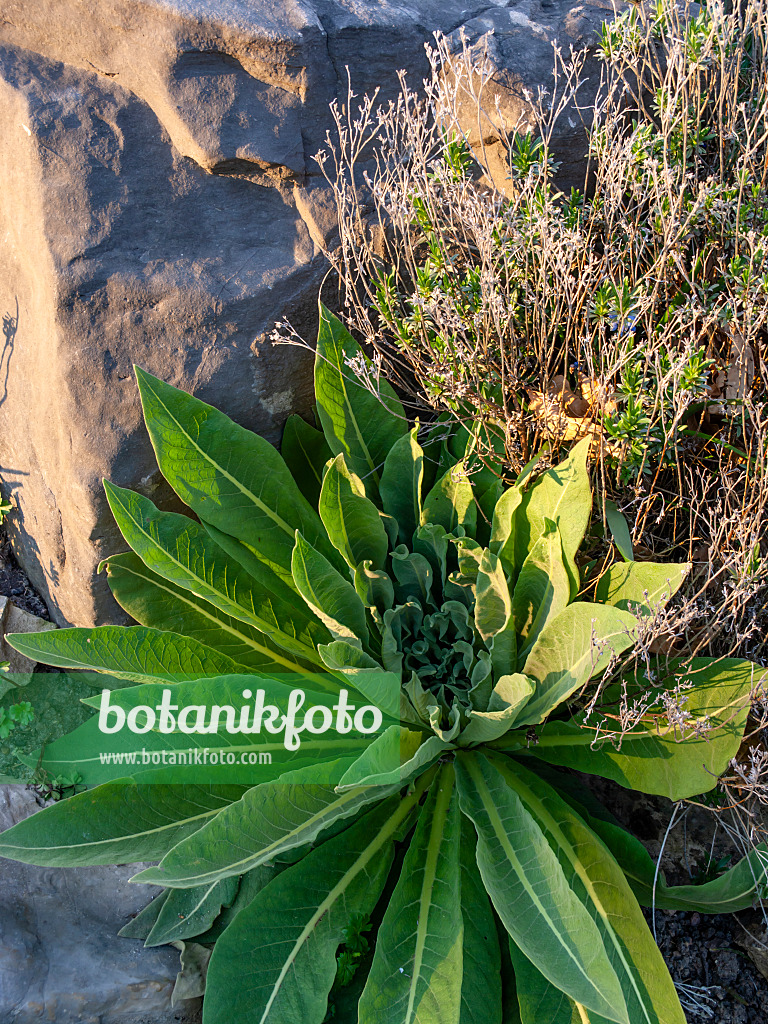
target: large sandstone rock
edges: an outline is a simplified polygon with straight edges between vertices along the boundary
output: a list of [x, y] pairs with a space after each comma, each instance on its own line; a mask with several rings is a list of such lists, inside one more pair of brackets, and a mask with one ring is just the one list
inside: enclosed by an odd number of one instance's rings
[[347, 98], [347, 66], [357, 94], [382, 84], [386, 98], [402, 66], [416, 83], [426, 69], [423, 47], [435, 29], [451, 34], [465, 24], [474, 40], [487, 31], [498, 34], [500, 62], [522, 60], [522, 77], [530, 87], [550, 79], [549, 41], [578, 23], [585, 9], [599, 22], [607, 3], [573, 6], [558, 0], [197, 0], [4, 0], [0, 18], [0, 303], [4, 334], [0, 365], [0, 476], [19, 507], [11, 525], [14, 550], [60, 623], [88, 624], [120, 618], [104, 580], [94, 572], [100, 558], [123, 548], [103, 498], [101, 477], [138, 488], [167, 504], [141, 422], [132, 368], [133, 362], [225, 409], [234, 419], [276, 441], [284, 416], [311, 404], [310, 361], [299, 349], [271, 347], [265, 339], [275, 319], [287, 314], [311, 337], [318, 289], [326, 269], [320, 248], [332, 238], [335, 223], [322, 179], [311, 157], [323, 144], [333, 97]]

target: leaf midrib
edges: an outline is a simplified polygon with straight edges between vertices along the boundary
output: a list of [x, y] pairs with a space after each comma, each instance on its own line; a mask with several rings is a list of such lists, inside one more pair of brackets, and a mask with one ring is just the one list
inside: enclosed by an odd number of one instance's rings
[[393, 815], [328, 894], [318, 907], [300, 933], [276, 980], [259, 1024], [266, 1024], [271, 1007], [278, 995], [282, 983], [304, 944], [310, 937], [316, 925], [357, 875], [362, 871], [373, 856], [390, 838], [420, 799], [434, 776], [430, 773], [426, 773], [411, 795], [403, 799]]
[[593, 884], [567, 838], [551, 813], [519, 776], [511, 773], [503, 772], [508, 784], [519, 793], [525, 793], [525, 799], [534, 809], [558, 843], [580, 879], [604, 923], [620, 961], [631, 981], [632, 987], [648, 1024], [658, 1024], [658, 1019], [649, 1015], [636, 979], [626, 959], [624, 952], [612, 925], [608, 914], [597, 894]]
[[432, 894], [435, 887], [440, 848], [453, 790], [452, 780], [448, 783], [445, 770], [442, 775], [443, 786], [439, 787], [431, 824], [419, 903], [419, 911], [414, 959], [414, 967], [409, 986], [409, 992], [406, 1016], [406, 1024], [412, 1024], [417, 984], [420, 979], [432, 903]]
[[194, 448], [198, 451], [201, 457], [211, 465], [238, 489], [246, 497], [281, 529], [290, 537], [293, 538], [294, 530], [276, 513], [243, 484], [242, 484], [207, 453], [201, 447], [173, 414], [158, 393], [149, 384], [148, 389], [155, 398], [178, 429], [189, 441]]
[[502, 822], [482, 774], [474, 759], [465, 755], [462, 760], [472, 778], [497, 838], [516, 872], [518, 879], [525, 889], [534, 905], [547, 923], [551, 932], [584, 979], [602, 996], [608, 1006], [611, 1002], [600, 990], [597, 985], [589, 976], [562, 937], [559, 930], [554, 924], [529, 882], [516, 854], [510, 843]]

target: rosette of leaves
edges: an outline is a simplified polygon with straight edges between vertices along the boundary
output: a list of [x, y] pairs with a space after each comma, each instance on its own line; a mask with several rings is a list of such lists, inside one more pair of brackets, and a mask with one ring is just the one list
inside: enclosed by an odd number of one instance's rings
[[[397, 719], [357, 758], [286, 774], [250, 787], [154, 784], [146, 772], [96, 786], [26, 820], [1, 836], [0, 854], [32, 863], [63, 866], [158, 859], [137, 877], [166, 889], [125, 932], [151, 943], [191, 941], [211, 947], [204, 1012], [205, 1023], [320, 1024], [327, 1015], [373, 1024], [611, 1021], [621, 1024], [684, 1024], [683, 1011], [639, 905], [719, 911], [751, 904], [757, 860], [748, 859], [704, 886], [668, 888], [645, 851], [562, 767], [600, 775], [636, 789], [680, 799], [711, 788], [740, 745], [756, 668], [748, 662], [670, 664], [667, 689], [685, 683], [688, 738], [678, 743], [680, 723], [665, 720], [661, 681], [658, 704], [616, 750], [585, 727], [577, 696], [634, 642], [639, 620], [673, 596], [688, 567], [623, 561], [605, 571], [588, 602], [580, 599], [579, 548], [591, 517], [586, 441], [561, 464], [535, 478], [530, 471], [506, 489], [492, 468], [469, 474], [470, 435], [455, 435], [423, 447], [390, 386], [379, 381], [377, 394], [349, 369], [365, 367], [365, 358], [341, 324], [322, 307], [314, 383], [321, 431], [294, 417], [286, 427], [281, 453], [210, 406], [138, 371], [146, 424], [163, 474], [197, 519], [160, 511], [145, 497], [107, 484], [109, 503], [132, 552], [106, 560], [113, 593], [141, 626], [68, 629], [11, 639], [20, 652], [55, 665], [109, 673], [117, 699], [135, 686], [168, 685], [214, 694], [221, 681], [296, 672], [383, 703]], [[81, 772], [89, 783], [91, 733], [83, 732]], [[56, 758], [55, 742], [43, 754], [43, 764]]]

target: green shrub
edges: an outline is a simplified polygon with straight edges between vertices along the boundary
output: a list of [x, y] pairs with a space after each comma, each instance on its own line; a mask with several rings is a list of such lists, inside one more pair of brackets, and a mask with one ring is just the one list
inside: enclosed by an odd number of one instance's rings
[[[685, 1022], [677, 995], [639, 905], [720, 911], [751, 904], [759, 852], [703, 886], [667, 887], [646, 852], [562, 766], [677, 800], [710, 789], [740, 746], [756, 669], [746, 661], [647, 662], [646, 674], [609, 682], [606, 673], [683, 581], [687, 565], [622, 561], [592, 581], [594, 601], [580, 599], [585, 570], [578, 556], [592, 507], [585, 440], [561, 464], [535, 478], [530, 466], [507, 488], [489, 465], [469, 475], [474, 436], [457, 430], [440, 440], [428, 432], [423, 448], [393, 391], [382, 381], [376, 394], [348, 371], [370, 369], [348, 332], [322, 308], [314, 379], [321, 432], [295, 417], [287, 425], [282, 453], [202, 402], [138, 371], [146, 422], [162, 473], [199, 519], [161, 512], [140, 495], [107, 484], [111, 508], [133, 552], [106, 559], [114, 595], [142, 626], [63, 630], [11, 639], [18, 650], [54, 665], [107, 672], [128, 702], [135, 684], [190, 686], [210, 698], [233, 673], [239, 682], [281, 673], [372, 696], [389, 680], [398, 684], [400, 723], [384, 731], [359, 758], [334, 762], [322, 783], [315, 768], [298, 770], [251, 787], [153, 784], [150, 772], [110, 782], [48, 808], [2, 835], [0, 854], [34, 864], [79, 865], [163, 858], [136, 877], [166, 889], [127, 931], [152, 945], [174, 940], [214, 946], [207, 973], [205, 1024], [252, 1020], [273, 1024], [319, 1024], [327, 1016], [372, 1022], [491, 1022], [520, 1021]], [[605, 685], [603, 708], [615, 709], [622, 693], [642, 708], [618, 749], [595, 733], [586, 700]], [[85, 782], [96, 727], [81, 726]], [[56, 743], [42, 752], [42, 765], [56, 762]]]

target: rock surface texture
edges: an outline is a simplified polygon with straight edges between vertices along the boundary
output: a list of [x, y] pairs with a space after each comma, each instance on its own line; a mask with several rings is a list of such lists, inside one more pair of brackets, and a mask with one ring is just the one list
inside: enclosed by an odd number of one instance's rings
[[[171, 1010], [171, 996], [179, 967], [179, 953], [171, 947], [145, 949], [140, 941], [118, 937], [116, 931], [143, 908], [158, 890], [152, 886], [128, 883], [138, 866], [55, 869], [34, 867], [3, 860], [0, 875], [0, 1019], [5, 1024], [156, 1024], [198, 1020], [198, 1001], [188, 1001]], [[20, 786], [0, 786], [0, 830], [4, 830], [38, 809], [33, 791]]]
[[[318, 289], [327, 269], [320, 249], [332, 240], [335, 222], [324, 181], [312, 159], [330, 126], [329, 102], [347, 95], [347, 70], [358, 95], [381, 84], [384, 98], [392, 93], [400, 67], [417, 83], [426, 70], [424, 44], [435, 30], [450, 34], [465, 26], [472, 43], [490, 33], [504, 102], [515, 113], [523, 89], [551, 83], [551, 40], [582, 45], [613, 9], [609, 0], [574, 7], [572, 0], [188, 0], [4, 0], [0, 16], [0, 312], [0, 480], [19, 508], [10, 524], [14, 550], [59, 623], [86, 625], [121, 618], [96, 567], [102, 557], [123, 548], [103, 496], [101, 477], [140, 489], [169, 507], [141, 421], [132, 363], [225, 409], [234, 419], [276, 441], [284, 416], [311, 404], [308, 355], [295, 348], [272, 348], [266, 339], [275, 320], [287, 314], [308, 337], [313, 333]], [[577, 135], [570, 159], [583, 159], [583, 136]]]

